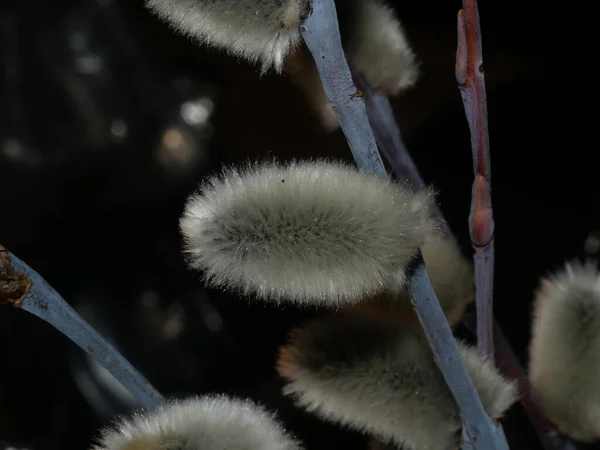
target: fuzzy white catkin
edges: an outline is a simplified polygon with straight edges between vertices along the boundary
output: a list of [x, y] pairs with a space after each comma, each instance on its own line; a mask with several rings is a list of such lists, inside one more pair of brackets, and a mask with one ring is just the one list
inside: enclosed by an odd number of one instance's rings
[[207, 281], [214, 286], [229, 288], [266, 300], [335, 306], [356, 302], [384, 290], [399, 290], [404, 282], [404, 270], [423, 244], [427, 235], [437, 230], [437, 224], [430, 216], [431, 193], [427, 190], [415, 193], [399, 184], [344, 164], [324, 161], [291, 162], [286, 165], [274, 163], [227, 170], [220, 176], [211, 179], [189, 198], [180, 222], [189, 265], [203, 271]]
[[263, 72], [272, 68], [281, 71], [285, 56], [300, 43], [300, 23], [310, 10], [311, 0], [146, 0], [146, 6], [171, 25], [174, 29], [207, 45], [227, 50], [230, 54], [261, 64]]
[[[419, 65], [402, 26], [393, 8], [380, 0], [337, 0], [336, 5], [338, 13], [343, 45], [348, 59], [354, 70], [362, 74], [369, 85], [384, 95], [397, 95], [416, 84], [419, 73]], [[288, 72], [296, 83], [305, 93], [308, 102], [320, 119], [322, 126], [328, 131], [333, 131], [339, 127], [338, 121], [322, 86], [318, 72], [314, 63], [308, 52], [296, 52], [288, 67]]]
[[600, 438], [600, 274], [594, 262], [567, 264], [565, 269], [542, 281], [535, 297], [529, 372], [530, 381], [538, 396], [541, 407], [548, 418], [555, 423], [560, 431], [576, 440], [587, 442]]
[[209, 396], [170, 402], [161, 406], [155, 411], [138, 414], [127, 420], [122, 420], [110, 428], [103, 430], [97, 444], [92, 446], [92, 450], [271, 450], [301, 450], [299, 444], [287, 435], [284, 429], [275, 419], [273, 415], [262, 408], [247, 400], [231, 399], [224, 396]]
[[387, 95], [395, 95], [413, 85], [418, 77], [418, 63], [401, 24], [393, 8], [384, 1], [378, 0], [343, 0], [337, 2], [340, 25], [345, 51], [349, 60], [355, 69], [364, 76], [367, 82], [375, 89]]
[[[420, 329], [404, 328], [375, 321], [333, 315], [325, 318], [314, 319], [292, 333], [288, 345], [281, 349], [277, 367], [280, 374], [289, 382], [284, 389], [284, 393], [293, 397], [299, 406], [325, 419], [371, 435], [384, 444], [392, 444], [415, 450], [446, 450], [455, 449], [461, 425], [458, 409], [441, 373], [436, 365], [428, 344]], [[501, 376], [492, 364], [482, 358], [476, 350], [459, 342], [459, 349], [486, 411], [492, 418], [500, 418], [516, 399], [516, 385]]]

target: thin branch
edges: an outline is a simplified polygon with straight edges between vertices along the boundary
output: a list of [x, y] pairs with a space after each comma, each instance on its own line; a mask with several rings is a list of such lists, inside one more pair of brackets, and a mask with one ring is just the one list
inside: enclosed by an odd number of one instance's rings
[[434, 358], [451, 391], [460, 411], [463, 424], [463, 449], [492, 450], [509, 449], [508, 444], [501, 427], [497, 426], [486, 413], [468, 372], [455, 344], [455, 339], [443, 313], [436, 295], [432, 288], [421, 255], [417, 261], [410, 279], [408, 288], [413, 306], [433, 351]]
[[[362, 91], [365, 99], [367, 114], [379, 148], [390, 165], [397, 178], [407, 181], [414, 190], [426, 185], [403, 140], [388, 97], [379, 93], [370, 86], [362, 74], [353, 70], [352, 75], [357, 87]], [[450, 232], [446, 220], [442, 220], [441, 225], [448, 236]], [[441, 211], [437, 203], [434, 203], [435, 213], [438, 217], [443, 218]]]
[[475, 178], [473, 183], [469, 227], [472, 245], [475, 251], [475, 269], [477, 319], [477, 336], [479, 347], [483, 355], [493, 361], [494, 355], [493, 313], [494, 249], [494, 223], [491, 196], [491, 176], [486, 94], [484, 78], [480, 24], [476, 0], [463, 0], [463, 9], [458, 12], [458, 43], [456, 61], [456, 76], [470, 130]]
[[315, 62], [324, 89], [348, 142], [355, 160], [360, 168], [381, 175], [386, 175], [386, 170], [378, 150], [368, 119], [362, 94], [354, 85], [342, 46], [334, 0], [313, 0], [312, 13], [301, 25], [301, 32], [304, 40]]
[[140, 402], [143, 407], [153, 407], [164, 400], [162, 395], [156, 390], [134, 366], [130, 363], [106, 340], [78, 315], [56, 291], [35, 271], [0, 245], [0, 304], [6, 303], [29, 312], [47, 322], [69, 338], [82, 349], [93, 357], [131, 392]]
[[[542, 412], [533, 394], [533, 389], [529, 382], [527, 374], [521, 365], [511, 346], [497, 322], [494, 323], [495, 345], [496, 355], [500, 372], [507, 377], [518, 381], [520, 403], [535, 431], [539, 438], [542, 445], [545, 450], [573, 450], [578, 448], [578, 445], [560, 434], [553, 425], [545, 416]], [[474, 314], [467, 312], [463, 319], [463, 323], [472, 333], [476, 333], [476, 319]]]
[[388, 97], [379, 93], [370, 86], [362, 74], [352, 69], [352, 74], [355, 84], [362, 91], [365, 101], [367, 114], [369, 122], [373, 130], [375, 138], [380, 150], [388, 161], [392, 169], [398, 178], [408, 181], [411, 185], [415, 189], [425, 184], [403, 141], [390, 103]]
[[[314, 0], [312, 13], [301, 26], [302, 35], [315, 61], [323, 86], [346, 136], [355, 159], [360, 168], [382, 175], [386, 173], [371, 130], [362, 94], [354, 85], [341, 43], [338, 26], [336, 9], [333, 0]], [[485, 412], [469, 375], [459, 355], [452, 333], [433, 290], [422, 260], [410, 282], [410, 288], [419, 319], [424, 329], [438, 365], [447, 382], [461, 412], [466, 445], [476, 445], [480, 449], [509, 449], [504, 436], [492, 422]], [[399, 142], [399, 131], [394, 145]], [[394, 134], [387, 136], [394, 139]], [[387, 129], [384, 125], [380, 131]]]

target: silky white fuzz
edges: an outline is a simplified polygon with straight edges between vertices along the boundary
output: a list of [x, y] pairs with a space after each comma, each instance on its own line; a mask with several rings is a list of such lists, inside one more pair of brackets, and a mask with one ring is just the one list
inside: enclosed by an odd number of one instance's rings
[[529, 379], [538, 396], [542, 409], [550, 420], [554, 422], [559, 430], [574, 439], [585, 442], [600, 438], [600, 275], [595, 262], [589, 261], [584, 264], [578, 263], [567, 264], [565, 269], [542, 281], [535, 298], [530, 359]]
[[431, 193], [426, 189], [416, 193], [394, 182], [343, 164], [322, 161], [318, 162], [294, 162], [287, 165], [271, 164], [250, 166], [241, 170], [231, 169], [205, 183], [187, 202], [180, 224], [184, 238], [188, 262], [194, 268], [203, 270], [207, 280], [211, 285], [229, 288], [267, 300], [336, 306], [359, 301], [378, 292], [399, 290], [404, 282], [404, 270], [430, 233], [437, 232], [437, 224], [430, 214]]
[[[369, 434], [386, 444], [393, 444], [416, 450], [447, 450], [455, 448], [461, 425], [458, 409], [441, 373], [436, 365], [428, 344], [420, 329], [404, 328], [375, 321], [333, 315], [328, 317], [310, 320], [307, 325], [292, 332], [288, 345], [281, 349], [277, 367], [280, 374], [289, 382], [284, 389], [284, 393], [293, 397], [299, 406], [326, 419]], [[494, 418], [500, 418], [516, 399], [516, 386], [502, 377], [492, 365], [478, 354], [477, 350], [458, 343], [460, 352], [474, 383], [486, 411]]]
[[249, 401], [230, 399], [224, 396], [211, 396], [171, 402], [161, 406], [155, 411], [134, 415], [131, 419], [122, 420], [110, 428], [104, 429], [97, 445], [92, 446], [92, 450], [273, 450], [300, 450], [299, 445], [287, 435], [285, 431], [272, 414]]
[[344, 47], [347, 57], [357, 72], [361, 73], [369, 84], [376, 90], [386, 95], [395, 95], [413, 85], [418, 77], [418, 66], [414, 52], [409, 44], [404, 31], [394, 9], [381, 0], [345, 0], [337, 2]]
[[207, 45], [225, 49], [231, 54], [255, 62], [261, 63], [263, 72], [271, 68], [281, 71], [285, 56], [300, 43], [300, 22], [310, 10], [311, 0], [146, 0], [146, 6], [156, 13], [160, 18], [168, 22], [174, 29]]

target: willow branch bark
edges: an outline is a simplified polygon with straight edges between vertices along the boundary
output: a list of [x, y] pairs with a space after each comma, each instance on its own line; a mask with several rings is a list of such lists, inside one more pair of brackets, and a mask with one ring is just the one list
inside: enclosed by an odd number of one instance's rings
[[[432, 287], [421, 256], [415, 262], [414, 271], [409, 280], [408, 290], [416, 313], [423, 327], [426, 336], [431, 346], [435, 360], [451, 391], [460, 411], [463, 427], [463, 449], [492, 450], [509, 449], [508, 444], [501, 427], [497, 426], [486, 413], [468, 372], [455, 344], [455, 339], [443, 313], [436, 295]], [[432, 323], [441, 324], [437, 327], [430, 327]]]
[[365, 105], [362, 94], [354, 85], [347, 61], [343, 50], [334, 0], [313, 0], [312, 13], [301, 25], [301, 34], [314, 60], [325, 92], [330, 102], [347, 140], [352, 153], [359, 167], [365, 170], [381, 175], [387, 175], [385, 168], [377, 147], [367, 116]]
[[496, 351], [498, 355], [500, 371], [511, 378], [518, 380], [519, 391], [521, 403], [545, 450], [566, 450], [574, 448], [570, 446], [560, 438], [555, 428], [541, 412], [532, 394], [533, 390], [529, 382], [527, 374], [523, 369], [499, 326], [495, 323]]
[[472, 188], [471, 208], [469, 219], [469, 227], [472, 245], [475, 251], [475, 270], [477, 325], [477, 337], [481, 353], [493, 361], [494, 355], [493, 314], [494, 249], [494, 222], [491, 195], [491, 175], [486, 93], [484, 77], [480, 23], [476, 0], [463, 0], [463, 9], [458, 12], [458, 43], [456, 61], [456, 76], [470, 130], [474, 172], [475, 176]]
[[44, 320], [62, 333], [95, 359], [129, 390], [143, 407], [154, 407], [165, 399], [130, 362], [73, 310], [61, 296], [35, 271], [0, 245], [0, 304], [5, 303], [24, 310]]

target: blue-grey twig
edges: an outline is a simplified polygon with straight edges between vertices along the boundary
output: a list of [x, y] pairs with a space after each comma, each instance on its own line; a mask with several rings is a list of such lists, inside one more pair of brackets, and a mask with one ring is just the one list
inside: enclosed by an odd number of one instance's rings
[[[386, 97], [374, 91], [359, 74], [354, 73], [355, 81], [364, 94], [370, 122], [381, 150], [390, 163], [397, 176], [405, 177], [418, 187], [422, 187], [424, 182], [408, 151], [400, 139], [394, 138], [399, 131], [394, 118], [393, 112]], [[569, 450], [577, 448], [576, 444], [560, 438], [553, 425], [544, 417], [531, 393], [531, 388], [526, 374], [516, 357], [509, 343], [504, 337], [498, 324], [494, 322], [494, 332], [497, 363], [502, 373], [511, 378], [519, 380], [520, 396], [520, 402], [539, 438], [545, 450]], [[467, 314], [463, 321], [474, 334], [477, 328], [475, 315]], [[438, 208], [440, 220], [449, 233], [449, 229]]]
[[363, 169], [381, 175], [386, 175], [386, 170], [378, 150], [368, 119], [362, 93], [355, 88], [342, 45], [334, 0], [313, 0], [312, 13], [305, 19], [300, 28], [302, 36], [315, 61], [325, 92], [331, 103], [333, 109], [345, 135], [357, 164]]
[[140, 402], [143, 407], [154, 407], [163, 400], [162, 396], [131, 363], [124, 358], [114, 347], [77, 314], [57, 292], [35, 271], [0, 245], [0, 304], [5, 303], [24, 310], [40, 318], [53, 326], [94, 358], [124, 385]]
[[[293, 397], [296, 404], [326, 420], [369, 434], [385, 443], [392, 442], [397, 446], [409, 449], [448, 450], [457, 448], [457, 434], [462, 428], [460, 412], [446, 381], [438, 369], [428, 342], [419, 328], [399, 326], [395, 323], [353, 315], [349, 316], [340, 312], [317, 319], [310, 320], [291, 332], [287, 344], [280, 349], [276, 369], [287, 382], [283, 392]], [[515, 383], [504, 378], [477, 350], [457, 341], [460, 356], [471, 376], [486, 412], [495, 419], [499, 419], [516, 399], [517, 390]]]
[[[501, 428], [494, 423], [486, 413], [464, 364], [461, 359], [452, 333], [430, 283], [422, 258], [416, 260], [413, 273], [409, 280], [409, 292], [417, 315], [433, 351], [434, 358], [446, 381], [461, 412], [463, 423], [463, 449], [494, 450], [509, 449], [508, 444]], [[437, 324], [436, 328], [430, 325]]]
[[352, 72], [356, 85], [362, 92], [364, 96], [366, 105], [366, 109], [369, 121], [374, 133], [375, 138], [380, 150], [388, 161], [393, 171], [398, 178], [408, 181], [414, 189], [419, 188], [426, 185], [409, 153], [404, 143], [389, 100], [387, 96], [379, 93], [368, 83], [363, 74], [358, 72], [353, 68]]

